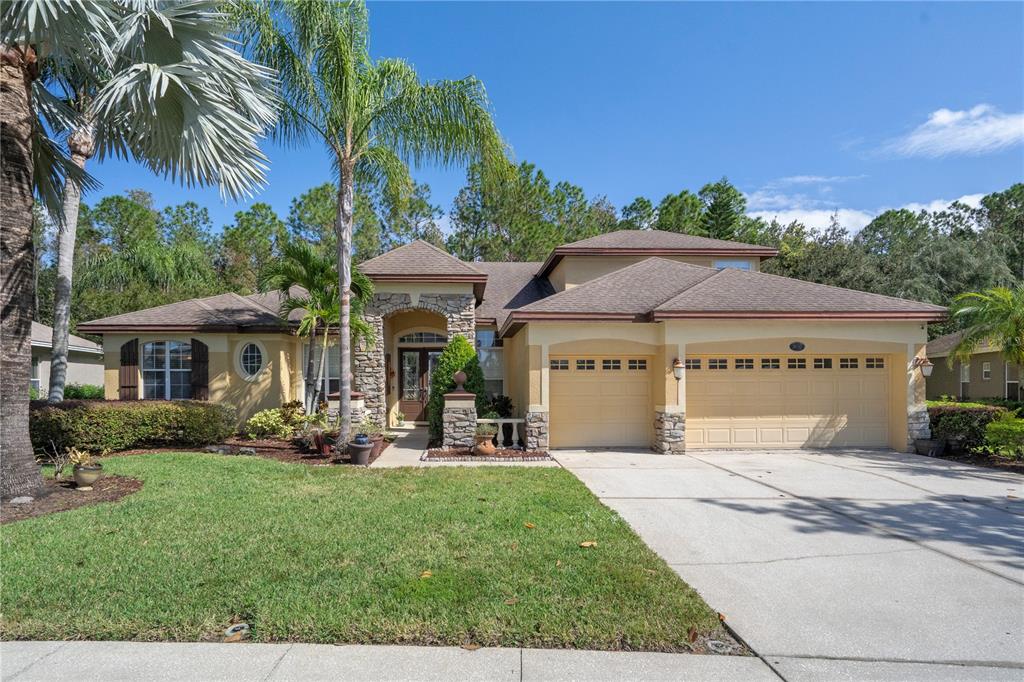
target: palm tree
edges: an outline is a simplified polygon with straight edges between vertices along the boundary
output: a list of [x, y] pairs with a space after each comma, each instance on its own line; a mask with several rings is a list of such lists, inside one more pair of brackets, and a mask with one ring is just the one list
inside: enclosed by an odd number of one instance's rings
[[[120, 34], [111, 63], [99, 61], [89, 70], [58, 64], [45, 70], [41, 81], [77, 114], [74, 127], [65, 134], [71, 163], [81, 170], [94, 155], [135, 156], [157, 172], [191, 178], [199, 168], [234, 197], [248, 193], [261, 182], [264, 157], [256, 145], [257, 136], [276, 119], [269, 71], [246, 60], [225, 36], [229, 27], [213, 3], [153, 3], [115, 5]], [[53, 403], [63, 399], [66, 370], [75, 241], [82, 186], [71, 176], [64, 183], [62, 215], [59, 227], [49, 399]], [[154, 99], [140, 98], [137, 86], [142, 71], [155, 67], [166, 70], [165, 83], [170, 86], [168, 95]], [[185, 119], [198, 115], [208, 120], [204, 126], [190, 126]], [[175, 141], [194, 132], [204, 133], [182, 147]]]
[[[94, 185], [83, 170], [84, 160], [66, 158], [50, 131], [74, 135], [73, 152], [81, 134], [91, 134], [97, 154], [135, 158], [155, 172], [190, 185], [219, 185], [226, 196], [240, 196], [262, 182], [265, 160], [256, 143], [262, 130], [274, 122], [277, 104], [271, 88], [273, 72], [230, 55], [224, 35], [228, 25], [215, 0], [191, 2], [158, 2], [154, 0], [120, 0], [100, 3], [53, 0], [7, 0], [0, 8], [0, 150], [3, 170], [0, 180], [0, 257], [3, 265], [0, 301], [2, 306], [0, 404], [4, 428], [0, 429], [0, 496], [32, 494], [41, 484], [28, 433], [28, 394], [32, 305], [32, 264], [31, 233], [33, 198], [37, 194], [52, 216], [63, 217], [61, 190], [66, 181], [72, 194]], [[97, 95], [79, 114], [46, 88], [46, 82], [72, 72]], [[207, 56], [214, 69], [198, 67], [182, 45], [190, 45]]]
[[1019, 366], [1024, 366], [1024, 285], [1018, 285], [1012, 289], [1005, 287], [994, 287], [980, 293], [972, 292], [962, 294], [956, 297], [951, 308], [951, 317], [964, 325], [963, 337], [949, 355], [950, 366], [957, 361], [966, 362], [982, 343], [1001, 348], [1006, 360]]
[[[331, 326], [338, 328], [340, 321], [339, 297], [337, 293], [338, 275], [331, 255], [303, 240], [294, 239], [284, 244], [280, 258], [269, 265], [258, 283], [262, 291], [276, 290], [281, 294], [280, 315], [286, 322], [294, 311], [301, 314], [297, 330], [299, 338], [307, 338], [307, 361], [304, 373], [305, 395], [305, 410], [309, 415], [318, 408]], [[357, 336], [369, 337], [373, 332], [360, 316], [372, 297], [372, 282], [358, 271], [353, 278], [353, 316], [350, 331]], [[322, 329], [320, 363], [315, 363], [317, 336]]]
[[481, 161], [499, 172], [505, 169], [504, 146], [494, 124], [483, 85], [472, 76], [460, 80], [423, 83], [409, 63], [395, 59], [370, 60], [367, 15], [363, 2], [340, 3], [329, 0], [243, 0], [238, 7], [242, 38], [253, 57], [279, 72], [284, 105], [276, 136], [290, 143], [301, 143], [314, 136], [323, 140], [330, 152], [337, 178], [336, 227], [340, 302], [341, 383], [340, 388], [340, 438], [347, 439], [350, 427], [350, 335], [352, 270], [351, 260], [355, 181], [374, 182], [392, 196], [407, 197], [412, 187], [407, 164], [417, 166], [430, 162], [445, 166]]

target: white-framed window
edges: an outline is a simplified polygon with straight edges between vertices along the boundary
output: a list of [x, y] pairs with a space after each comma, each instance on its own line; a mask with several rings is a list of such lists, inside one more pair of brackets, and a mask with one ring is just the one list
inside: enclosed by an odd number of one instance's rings
[[497, 337], [496, 331], [492, 329], [478, 329], [475, 333], [475, 341], [478, 358], [485, 381], [485, 389], [489, 395], [503, 395], [504, 363], [504, 354], [501, 339]]
[[780, 358], [761, 358], [761, 363], [760, 365], [762, 370], [775, 370], [780, 369], [781, 365]]
[[398, 340], [399, 343], [434, 343], [443, 344], [447, 343], [447, 336], [438, 332], [424, 331], [416, 331], [401, 336]]
[[708, 360], [708, 370], [724, 370], [728, 368], [728, 363], [726, 358], [712, 358]]
[[253, 377], [262, 370], [264, 361], [263, 353], [259, 346], [254, 342], [245, 343], [240, 352], [240, 366], [245, 377]]
[[175, 341], [155, 341], [143, 344], [142, 363], [143, 387], [143, 398], [150, 400], [163, 400], [188, 399], [192, 397], [191, 382], [191, 364], [192, 356], [190, 343]]
[[992, 372], [991, 362], [982, 362], [982, 379], [986, 381], [991, 380]]
[[733, 259], [719, 259], [713, 261], [713, 267], [717, 269], [722, 269], [729, 268], [745, 270], [752, 270], [752, 265], [749, 260]]
[[865, 365], [867, 369], [885, 369], [885, 363], [884, 358], [880, 357], [869, 357], [865, 359]]
[[568, 359], [551, 359], [549, 365], [551, 370], [560, 371], [565, 371], [569, 369], [569, 363]]
[[960, 368], [960, 383], [970, 383], [970, 363], [961, 363]]
[[787, 369], [806, 369], [806, 358], [787, 358]]
[[701, 370], [701, 359], [697, 358], [686, 358], [685, 361], [685, 370]]
[[647, 359], [628, 359], [627, 366], [629, 370], [634, 371], [646, 371], [647, 367]]
[[754, 370], [754, 358], [736, 358], [734, 361], [734, 368], [740, 370]]
[[832, 358], [813, 358], [813, 369], [832, 369]]
[[596, 361], [593, 359], [577, 359], [575, 365], [576, 371], [591, 371], [596, 370]]
[[30, 383], [31, 387], [35, 392], [36, 398], [42, 398], [41, 392], [41, 384], [39, 374], [39, 358], [34, 356], [31, 358], [31, 378]]
[[844, 358], [840, 358], [839, 363], [840, 369], [858, 369], [859, 363], [858, 358], [852, 357], [848, 357]]
[[612, 371], [621, 370], [621, 359], [602, 359], [602, 370], [607, 371]]
[[[321, 388], [321, 398], [326, 400], [329, 395], [340, 391], [340, 348], [336, 342], [336, 337], [333, 337], [328, 346], [323, 381]], [[315, 379], [318, 375], [320, 358], [322, 353], [321, 336], [314, 350], [312, 375]], [[302, 377], [304, 378], [309, 356], [309, 345], [303, 345], [303, 354]]]

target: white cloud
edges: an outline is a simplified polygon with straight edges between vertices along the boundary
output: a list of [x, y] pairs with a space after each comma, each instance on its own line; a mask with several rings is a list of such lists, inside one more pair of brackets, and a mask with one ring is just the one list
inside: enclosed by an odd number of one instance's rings
[[806, 185], [842, 183], [862, 179], [867, 177], [866, 175], [838, 176], [802, 175], [798, 175], [780, 178], [769, 183], [769, 186], [775, 187], [789, 185]]
[[995, 152], [1024, 142], [1024, 113], [1005, 113], [988, 104], [980, 104], [968, 110], [955, 111], [943, 108], [931, 113], [926, 121], [904, 136], [891, 140], [883, 146], [883, 152], [899, 156], [937, 158], [952, 155], [978, 155]]

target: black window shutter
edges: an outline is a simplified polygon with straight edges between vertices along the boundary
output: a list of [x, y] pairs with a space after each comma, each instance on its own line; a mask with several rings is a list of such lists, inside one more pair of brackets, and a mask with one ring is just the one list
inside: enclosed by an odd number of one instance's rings
[[209, 400], [208, 377], [209, 371], [208, 346], [194, 337], [191, 341], [192, 364], [191, 377], [192, 398], [195, 400]]
[[139, 400], [139, 346], [138, 339], [133, 339], [121, 345], [120, 354], [119, 379], [119, 391], [118, 396], [120, 400]]

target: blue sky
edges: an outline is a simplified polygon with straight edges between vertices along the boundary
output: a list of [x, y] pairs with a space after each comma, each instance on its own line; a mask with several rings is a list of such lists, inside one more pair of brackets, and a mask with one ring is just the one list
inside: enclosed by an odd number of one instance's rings
[[[539, 3], [371, 3], [371, 47], [375, 56], [404, 57], [428, 80], [476, 75], [487, 87], [499, 125], [517, 161], [532, 161], [553, 181], [572, 181], [593, 196], [604, 195], [619, 208], [641, 194], [657, 201], [667, 193], [693, 189], [725, 175], [748, 196], [751, 213], [823, 225], [833, 210], [855, 231], [885, 207], [934, 207], [965, 196], [969, 202], [1024, 178], [1024, 6], [1019, 3], [693, 4]], [[215, 190], [185, 190], [129, 163], [105, 162], [90, 169], [105, 186], [85, 200], [138, 187], [152, 191], [159, 206], [192, 199], [208, 207], [218, 228], [248, 203], [224, 205]], [[293, 196], [331, 177], [329, 161], [319, 146], [287, 150], [268, 143], [264, 146], [272, 164], [268, 186], [252, 201], [267, 201], [284, 217]], [[464, 171], [426, 168], [413, 173], [432, 187], [434, 202], [446, 210], [464, 181]]]

